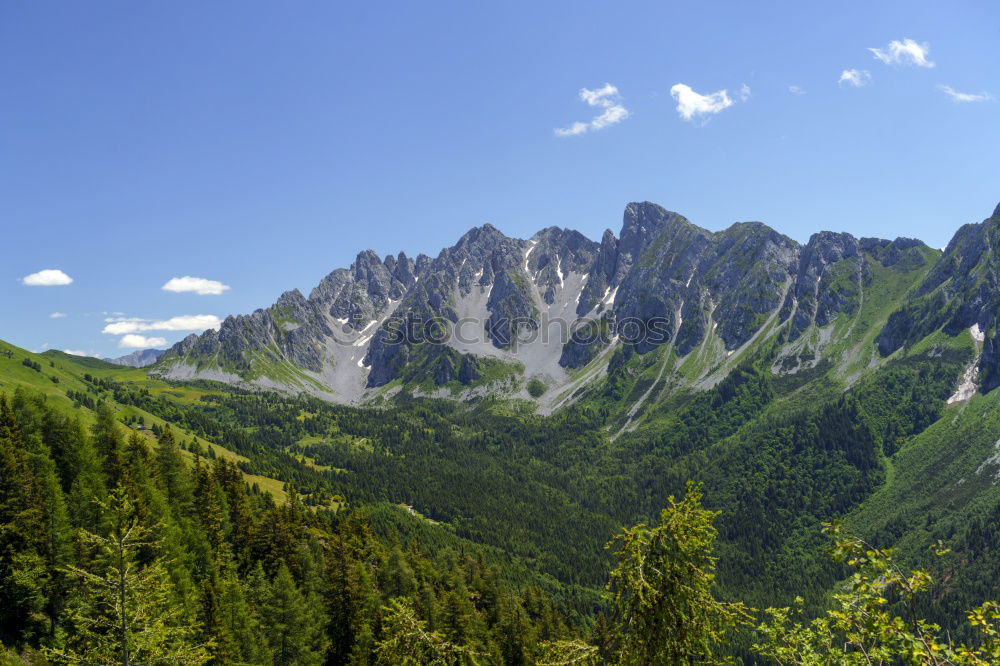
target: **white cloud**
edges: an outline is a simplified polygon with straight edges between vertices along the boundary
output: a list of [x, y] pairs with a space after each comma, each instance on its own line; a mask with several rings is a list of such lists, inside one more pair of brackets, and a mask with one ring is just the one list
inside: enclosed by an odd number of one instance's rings
[[793, 86], [789, 86], [789, 92], [795, 95], [805, 95], [806, 91], [801, 87], [796, 85], [791, 85]]
[[152, 320], [137, 318], [116, 317], [105, 319], [106, 325], [102, 331], [106, 334], [117, 335], [150, 331], [203, 331], [207, 329], [218, 329], [221, 325], [221, 319], [214, 315], [183, 315], [164, 320]]
[[986, 92], [978, 93], [963, 93], [955, 90], [949, 86], [945, 85], [937, 85], [938, 89], [942, 91], [956, 103], [970, 103], [988, 101], [993, 99], [992, 95]]
[[81, 350], [67, 349], [63, 349], [62, 351], [67, 354], [75, 356], [90, 356], [87, 352]]
[[64, 313], [60, 312], [54, 312], [49, 315], [50, 318], [55, 319], [64, 318], [68, 316]]
[[670, 92], [677, 104], [676, 108], [681, 118], [690, 121], [696, 116], [706, 116], [712, 114], [716, 114], [734, 104], [726, 89], [705, 95], [701, 95], [685, 84], [678, 83], [671, 87]]
[[197, 277], [188, 276], [172, 278], [162, 286], [162, 290], [179, 293], [193, 292], [199, 295], [219, 295], [230, 289], [230, 287], [218, 281]]
[[871, 83], [872, 78], [869, 70], [846, 69], [842, 71], [838, 81], [841, 85], [847, 84], [853, 87], [862, 87]]
[[589, 128], [589, 124], [587, 123], [577, 121], [568, 127], [564, 128], [556, 128], [554, 131], [556, 135], [562, 137], [579, 135], [585, 133]]
[[603, 112], [596, 116], [589, 122], [582, 122], [578, 121], [565, 128], [556, 128], [554, 132], [556, 136], [563, 137], [574, 136], [583, 134], [590, 130], [599, 130], [627, 119], [631, 113], [621, 104], [621, 99], [617, 88], [608, 82], [601, 88], [593, 90], [584, 88], [579, 91], [579, 98], [590, 106], [603, 109]]
[[158, 347], [166, 344], [166, 339], [162, 337], [149, 337], [133, 334], [129, 334], [124, 336], [120, 339], [118, 347], [123, 348], [135, 348], [139, 349], [144, 348]]
[[741, 101], [747, 101], [751, 96], [751, 90], [749, 86], [744, 83], [741, 87], [739, 91], [739, 96]]
[[27, 286], [59, 286], [68, 285], [73, 283], [73, 279], [61, 270], [55, 269], [46, 269], [26, 276], [21, 279], [22, 283]]
[[886, 64], [895, 65], [914, 65], [927, 68], [935, 67], [935, 63], [926, 59], [929, 52], [929, 43], [920, 44], [909, 38], [901, 40], [892, 40], [885, 49], [875, 48], [869, 48], [875, 58]]

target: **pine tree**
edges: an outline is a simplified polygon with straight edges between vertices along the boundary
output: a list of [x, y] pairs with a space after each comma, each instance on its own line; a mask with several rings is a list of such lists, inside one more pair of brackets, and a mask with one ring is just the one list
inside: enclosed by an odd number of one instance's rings
[[199, 618], [204, 642], [211, 646], [212, 664], [271, 664], [272, 660], [263, 635], [257, 614], [252, 610], [234, 570], [231, 566], [211, 579], [203, 581], [203, 586]]
[[270, 592], [264, 613], [268, 620], [267, 634], [275, 665], [300, 665], [305, 666], [324, 663], [327, 645], [325, 630], [325, 617], [317, 600], [303, 594], [295, 583], [287, 566], [283, 562], [270, 586]]
[[114, 487], [121, 484], [124, 473], [124, 438], [119, 424], [111, 407], [103, 403], [96, 409], [96, 419], [91, 429], [94, 446], [103, 461], [103, 466], [109, 487]]
[[195, 642], [195, 628], [174, 598], [172, 585], [162, 561], [158, 557], [143, 567], [137, 559], [139, 548], [156, 545], [147, 529], [137, 522], [133, 508], [124, 490], [118, 487], [111, 495], [107, 509], [111, 527], [107, 537], [83, 531], [82, 536], [86, 544], [95, 550], [93, 560], [89, 568], [71, 567], [67, 572], [79, 582], [79, 589], [69, 605], [66, 620], [72, 629], [66, 648], [50, 651], [51, 658], [58, 663], [79, 664], [121, 664], [125, 666], [142, 663], [201, 664], [209, 659], [206, 646]]
[[620, 664], [643, 664], [666, 663], [680, 665], [715, 662], [719, 644], [726, 632], [750, 620], [743, 604], [720, 602], [712, 594], [716, 558], [711, 553], [717, 532], [711, 523], [718, 513], [702, 509], [700, 486], [688, 483], [686, 497], [679, 502], [670, 497], [668, 507], [661, 512], [660, 525], [653, 527], [638, 525], [618, 536], [618, 565], [612, 573], [609, 586], [616, 615], [619, 640], [616, 650]]
[[192, 504], [193, 496], [190, 476], [186, 470], [182, 454], [170, 427], [166, 425], [159, 438], [156, 453], [157, 469], [162, 486], [176, 518], [184, 515], [189, 511]]
[[54, 461], [50, 458], [48, 447], [39, 444], [38, 450], [31, 453], [27, 460], [34, 475], [38, 480], [41, 505], [41, 519], [44, 541], [42, 553], [47, 571], [45, 593], [46, 599], [45, 612], [49, 619], [49, 633], [54, 635], [56, 619], [60, 612], [67, 587], [63, 570], [70, 560], [70, 541], [71, 529], [63, 492], [56, 474]]
[[218, 459], [212, 463], [212, 477], [224, 494], [228, 510], [229, 538], [234, 557], [242, 572], [248, 571], [251, 563], [251, 547], [256, 528], [254, 518], [242, 473], [236, 466], [222, 459]]
[[466, 647], [450, 642], [441, 634], [428, 629], [425, 622], [417, 617], [409, 601], [402, 599], [393, 599], [388, 606], [382, 609], [385, 615], [383, 626], [383, 638], [375, 644], [376, 666], [451, 666], [459, 664], [474, 663], [474, 654]]
[[[108, 492], [103, 473], [101, 458], [91, 437], [87, 436], [80, 425], [76, 422], [75, 427], [76, 439], [72, 459], [75, 466], [67, 497], [69, 509], [73, 524], [94, 533], [100, 530], [102, 520], [103, 504], [107, 498]], [[60, 459], [57, 455], [57, 465]]]
[[45, 589], [48, 583], [44, 560], [45, 538], [41, 491], [37, 480], [28, 463], [22, 433], [6, 395], [0, 395], [0, 640], [10, 643], [19, 642], [41, 630], [44, 621]]

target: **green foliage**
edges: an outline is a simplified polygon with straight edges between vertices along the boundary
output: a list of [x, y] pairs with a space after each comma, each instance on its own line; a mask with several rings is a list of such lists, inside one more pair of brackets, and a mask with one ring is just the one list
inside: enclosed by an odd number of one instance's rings
[[698, 663], [721, 663], [720, 650], [727, 632], [748, 621], [750, 616], [743, 604], [718, 601], [713, 594], [716, 558], [712, 552], [717, 533], [711, 522], [719, 514], [701, 508], [701, 487], [689, 482], [685, 496], [679, 503], [671, 497], [656, 527], [640, 525], [627, 529], [615, 539], [617, 546], [617, 565], [611, 574], [609, 585], [617, 627], [618, 642], [612, 650], [620, 664], [666, 663], [682, 665]]
[[[877, 663], [942, 664], [961, 666], [987, 666], [1000, 660], [1000, 607], [994, 602], [987, 602], [967, 613], [968, 621], [979, 633], [977, 645], [954, 644], [942, 634], [939, 626], [917, 616], [914, 606], [915, 597], [931, 588], [933, 580], [926, 571], [901, 572], [889, 551], [876, 549], [856, 538], [845, 535], [837, 523], [827, 525], [836, 542], [833, 552], [834, 559], [845, 562], [854, 569], [844, 591], [834, 595], [835, 606], [824, 615], [809, 621], [795, 620], [790, 608], [768, 609], [768, 620], [760, 626], [761, 641], [753, 646], [757, 653], [780, 664], [825, 665], [865, 665]], [[944, 554], [939, 544], [938, 553]]]
[[66, 572], [79, 582], [67, 610], [66, 624], [71, 628], [67, 647], [49, 651], [53, 662], [70, 664], [113, 663], [124, 664], [150, 662], [181, 664], [201, 664], [210, 660], [206, 647], [193, 640], [195, 629], [176, 600], [173, 588], [163, 562], [157, 557], [146, 563], [141, 562], [140, 550], [156, 552], [158, 545], [146, 528], [139, 523], [134, 507], [120, 487], [112, 493], [107, 507], [109, 527], [106, 537], [82, 531], [80, 547], [87, 552], [87, 567], [71, 566]]
[[532, 378], [527, 384], [527, 392], [534, 398], [539, 398], [546, 392], [547, 388], [544, 382], [537, 378]]
[[0, 395], [0, 638], [11, 644], [25, 635], [32, 636], [41, 631], [43, 622], [44, 592], [49, 574], [45, 567], [46, 549], [42, 494], [38, 481], [31, 471], [25, 449], [25, 438], [6, 395]]
[[275, 665], [300, 665], [305, 666], [324, 663], [327, 641], [324, 631], [326, 620], [317, 596], [310, 594], [304, 594], [299, 589], [286, 565], [282, 564], [269, 587], [269, 594], [264, 606], [263, 615], [267, 620], [267, 639], [271, 648]]
[[[0, 393], [0, 580], [3, 641], [31, 660], [40, 648], [51, 663], [121, 663], [370, 664], [406, 644], [405, 627], [426, 627], [427, 635], [444, 637], [437, 647], [487, 663], [529, 663], [539, 640], [565, 637], [569, 621], [523, 571], [511, 581], [496, 565], [503, 559], [494, 551], [488, 560], [467, 541], [397, 510], [378, 534], [362, 509], [306, 507], [294, 483], [287, 486], [289, 502], [279, 505], [268, 495], [253, 491], [234, 462], [189, 457], [177, 444], [174, 427], [164, 427], [157, 442], [133, 432], [127, 439], [110, 409], [101, 409], [89, 431], [55, 411], [44, 398], [19, 392], [12, 403]], [[405, 608], [396, 614], [382, 609]]]
[[389, 606], [383, 607], [384, 618], [383, 623], [384, 638], [376, 643], [375, 650], [376, 657], [375, 666], [450, 666], [475, 662], [473, 652], [464, 646], [451, 643], [439, 632], [429, 630], [426, 622], [418, 618], [411, 604], [403, 599], [392, 599]]

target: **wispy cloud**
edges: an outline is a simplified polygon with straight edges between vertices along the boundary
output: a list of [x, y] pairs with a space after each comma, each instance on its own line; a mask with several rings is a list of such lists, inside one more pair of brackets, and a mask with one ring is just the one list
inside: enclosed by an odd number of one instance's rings
[[162, 337], [147, 337], [142, 335], [132, 334], [122, 336], [119, 342], [119, 348], [134, 348], [138, 349], [156, 347], [162, 346], [166, 344], [166, 339]]
[[68, 316], [64, 313], [60, 312], [54, 312], [49, 315], [49, 318], [56, 319], [64, 318]]
[[846, 69], [842, 72], [837, 82], [841, 85], [849, 85], [853, 87], [862, 87], [870, 84], [872, 79], [870, 72], [868, 70]]
[[201, 295], [220, 295], [231, 288], [219, 281], [197, 277], [185, 276], [172, 278], [162, 286], [162, 290], [179, 293], [187, 293], [191, 292]]
[[592, 130], [599, 130], [620, 122], [629, 117], [630, 113], [622, 104], [618, 89], [607, 82], [602, 88], [592, 90], [584, 88], [579, 91], [579, 99], [590, 106], [599, 108], [604, 110], [588, 122], [577, 121], [565, 128], [556, 128], [554, 132], [556, 136], [563, 137], [580, 135]]
[[935, 63], [928, 60], [929, 46], [926, 42], [921, 44], [911, 39], [907, 38], [902, 40], [893, 40], [884, 48], [868, 48], [875, 58], [886, 64], [895, 65], [914, 65], [926, 68], [934, 67]]
[[27, 275], [20, 280], [25, 286], [61, 286], [68, 285], [73, 283], [73, 279], [61, 270], [55, 269], [45, 269], [38, 272]]
[[751, 95], [751, 90], [749, 86], [744, 83], [741, 87], [738, 93], [741, 101], [746, 101], [750, 99]]
[[955, 90], [949, 86], [945, 85], [938, 85], [937, 88], [944, 93], [956, 103], [972, 103], [992, 100], [994, 98], [988, 92], [974, 93], [963, 93]]
[[798, 95], [805, 95], [806, 91], [801, 87], [797, 85], [791, 85], [788, 89], [791, 94]]
[[677, 103], [676, 110], [682, 119], [690, 121], [696, 117], [706, 117], [718, 113], [734, 104], [726, 89], [703, 95], [696, 92], [686, 84], [678, 83], [671, 87], [670, 94]]
[[113, 317], [105, 320], [107, 324], [101, 332], [112, 335], [119, 335], [150, 331], [203, 331], [209, 329], [218, 329], [221, 324], [221, 319], [214, 315], [206, 315], [183, 315], [164, 320], [152, 320], [140, 318]]
[[91, 355], [82, 350], [68, 349], [63, 349], [62, 351], [67, 354], [75, 356], [88, 356]]

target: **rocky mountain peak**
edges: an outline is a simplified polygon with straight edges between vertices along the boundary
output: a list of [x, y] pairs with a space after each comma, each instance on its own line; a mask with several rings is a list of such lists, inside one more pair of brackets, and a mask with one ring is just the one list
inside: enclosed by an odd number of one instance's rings
[[295, 288], [291, 290], [283, 292], [276, 301], [275, 305], [279, 307], [304, 307], [306, 304], [306, 299], [299, 290], [300, 289]]
[[490, 223], [486, 223], [471, 229], [464, 234], [455, 245], [455, 249], [466, 249], [470, 247], [493, 248], [507, 240], [510, 239], [506, 236]]
[[630, 252], [634, 247], [649, 241], [666, 229], [672, 227], [694, 227], [687, 219], [677, 213], [650, 202], [632, 202], [626, 206], [623, 218], [623, 224], [620, 239], [620, 247]]

